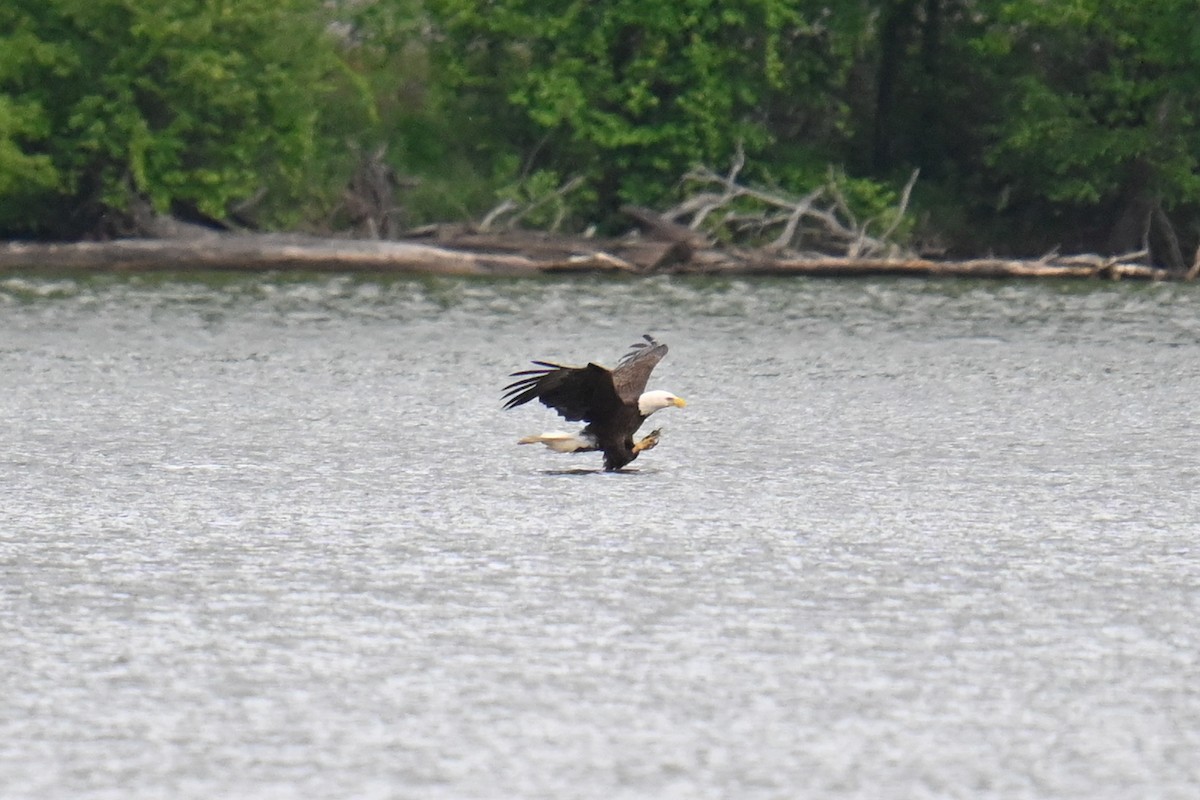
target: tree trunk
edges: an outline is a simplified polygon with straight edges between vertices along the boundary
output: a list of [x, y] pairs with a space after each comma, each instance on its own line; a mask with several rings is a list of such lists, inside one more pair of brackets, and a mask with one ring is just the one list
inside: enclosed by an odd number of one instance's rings
[[872, 147], [872, 160], [874, 169], [880, 173], [892, 167], [893, 154], [893, 118], [898, 80], [909, 31], [913, 20], [917, 0], [898, 0], [889, 4], [884, 14], [879, 36], [880, 59], [878, 72]]

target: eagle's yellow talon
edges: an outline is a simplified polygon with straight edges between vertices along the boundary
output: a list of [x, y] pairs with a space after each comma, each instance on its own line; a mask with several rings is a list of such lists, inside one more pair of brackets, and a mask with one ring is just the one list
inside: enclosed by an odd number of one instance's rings
[[633, 452], [639, 454], [642, 452], [652, 449], [659, 444], [661, 437], [661, 429], [655, 429], [634, 445]]

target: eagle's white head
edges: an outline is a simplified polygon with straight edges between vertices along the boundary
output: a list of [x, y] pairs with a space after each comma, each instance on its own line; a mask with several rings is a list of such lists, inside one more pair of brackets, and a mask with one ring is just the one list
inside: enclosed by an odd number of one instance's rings
[[643, 393], [638, 400], [638, 408], [641, 415], [647, 417], [659, 410], [671, 407], [683, 408], [687, 405], [684, 399], [666, 391], [657, 390]]

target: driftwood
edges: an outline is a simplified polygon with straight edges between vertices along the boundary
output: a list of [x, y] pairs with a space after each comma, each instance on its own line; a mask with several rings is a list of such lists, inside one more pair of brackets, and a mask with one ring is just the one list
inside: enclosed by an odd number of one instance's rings
[[794, 256], [765, 249], [715, 248], [692, 249], [690, 244], [630, 237], [604, 240], [552, 237], [540, 234], [483, 234], [465, 231], [456, 235], [444, 235], [433, 244], [422, 241], [376, 241], [245, 235], [231, 235], [193, 240], [123, 240], [66, 244], [10, 243], [0, 245], [0, 272], [50, 270], [177, 271], [200, 270], [273, 270], [382, 272], [447, 275], [514, 276], [569, 272], [612, 272], [636, 274], [863, 276], [891, 275], [991, 278], [1081, 278], [1158, 280], [1192, 278], [1197, 269], [1184, 276], [1136, 262], [1143, 254], [1109, 257], [1089, 255], [1022, 260], [991, 258], [947, 262], [912, 257]]
[[827, 257], [767, 259], [756, 266], [749, 263], [737, 266], [741, 274], [849, 276], [887, 275], [900, 276], [998, 278], [1047, 278], [1070, 279], [1082, 278], [1160, 280], [1173, 277], [1163, 270], [1145, 265], [1125, 262], [1118, 258], [1102, 258], [1098, 256], [1076, 256], [1062, 259], [1024, 260], [990, 258], [955, 261], [937, 261], [920, 258], [873, 258]]
[[537, 259], [517, 254], [462, 251], [419, 243], [247, 235], [231, 235], [214, 239], [183, 241], [146, 239], [61, 244], [9, 243], [0, 246], [0, 271], [31, 270], [95, 270], [140, 271], [234, 270], [368, 271], [452, 275], [488, 275], [511, 276], [544, 272], [628, 270], [630, 266], [599, 252], [587, 252], [557, 259]]
[[686, 229], [694, 232], [707, 231], [715, 238], [741, 243], [759, 242], [764, 251], [781, 254], [803, 250], [824, 255], [871, 258], [914, 257], [915, 253], [892, 238], [905, 219], [909, 202], [919, 174], [915, 169], [893, 208], [877, 219], [857, 220], [841, 188], [844, 182], [831, 168], [825, 183], [800, 196], [739, 183], [738, 179], [745, 162], [744, 152], [739, 148], [727, 173], [723, 175], [705, 166], [695, 167], [684, 176], [683, 182], [697, 191], [675, 207], [661, 214], [666, 225], [687, 219]]

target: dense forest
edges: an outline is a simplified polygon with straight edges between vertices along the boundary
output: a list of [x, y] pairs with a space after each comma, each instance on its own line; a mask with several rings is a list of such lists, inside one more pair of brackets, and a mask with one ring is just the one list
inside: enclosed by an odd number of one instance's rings
[[344, 233], [391, 238], [429, 222], [477, 220], [506, 209], [512, 225], [614, 232], [627, 204], [660, 209], [686, 198], [699, 167], [718, 174], [736, 162], [741, 182], [794, 198], [827, 186], [857, 220], [881, 219], [903, 199], [904, 219], [887, 225], [919, 253], [954, 256], [1080, 251], [1118, 253], [1147, 249], [1156, 263], [1177, 270], [1191, 266], [1200, 234], [1200, 6], [1193, 0], [467, 0], [7, 0], [0, 8], [0, 238], [100, 238], [136, 234], [147, 213], [245, 229]]

